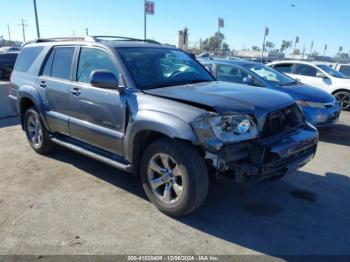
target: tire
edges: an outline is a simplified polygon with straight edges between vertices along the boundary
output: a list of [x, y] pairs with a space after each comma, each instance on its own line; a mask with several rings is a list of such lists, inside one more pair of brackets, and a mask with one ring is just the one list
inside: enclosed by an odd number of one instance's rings
[[24, 120], [24, 127], [29, 143], [34, 150], [36, 152], [40, 154], [46, 154], [53, 150], [54, 146], [49, 136], [49, 132], [46, 128], [41, 119], [40, 115], [37, 110], [33, 106], [25, 111]]
[[[140, 171], [143, 187], [150, 201], [162, 212], [170, 216], [182, 216], [190, 213], [196, 210], [204, 201], [208, 193], [209, 181], [207, 168], [204, 160], [193, 146], [183, 142], [162, 138], [150, 144], [146, 149], [142, 157]], [[167, 164], [169, 168], [165, 168]]]
[[334, 94], [334, 95], [338, 102], [339, 101], [341, 105], [341, 109], [345, 111], [350, 109], [350, 92], [348, 91], [339, 91], [335, 93]]

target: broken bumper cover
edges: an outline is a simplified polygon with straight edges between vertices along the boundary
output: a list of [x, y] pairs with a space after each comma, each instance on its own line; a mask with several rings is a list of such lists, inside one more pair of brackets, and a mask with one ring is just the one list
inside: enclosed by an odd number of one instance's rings
[[215, 169], [220, 172], [224, 172], [230, 176], [234, 176], [237, 182], [241, 182], [249, 180], [262, 180], [272, 178], [277, 178], [295, 172], [311, 160], [312, 160], [316, 152], [318, 140], [318, 132], [313, 126], [307, 124], [290, 133], [275, 137], [237, 144], [228, 145], [216, 153], [207, 152], [206, 158], [212, 160], [212, 164]]

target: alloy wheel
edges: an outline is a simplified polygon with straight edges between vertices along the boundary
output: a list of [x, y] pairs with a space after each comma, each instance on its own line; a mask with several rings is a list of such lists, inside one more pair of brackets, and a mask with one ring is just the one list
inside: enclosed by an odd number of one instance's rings
[[28, 138], [31, 144], [34, 148], [40, 148], [42, 144], [43, 140], [43, 133], [41, 123], [38, 115], [34, 114], [30, 114], [27, 121], [27, 132]]
[[179, 167], [179, 166], [173, 158], [167, 154], [163, 153], [157, 153], [150, 159], [147, 172], [148, 174], [148, 181], [153, 192], [155, 196], [165, 204], [174, 204], [179, 201], [183, 194], [183, 175]]
[[350, 108], [350, 93], [345, 91], [340, 91], [335, 94], [335, 97], [340, 103], [342, 110], [346, 110]]

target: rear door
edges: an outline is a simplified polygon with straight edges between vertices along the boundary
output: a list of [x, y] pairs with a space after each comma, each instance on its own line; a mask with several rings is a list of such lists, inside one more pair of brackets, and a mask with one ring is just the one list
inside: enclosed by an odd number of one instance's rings
[[122, 155], [122, 142], [125, 126], [125, 101], [117, 90], [113, 89], [108, 89], [93, 87], [90, 83], [90, 75], [93, 70], [102, 69], [110, 71], [118, 78], [119, 72], [117, 68], [117, 63], [112, 59], [113, 55], [106, 50], [95, 47], [83, 47], [80, 48], [75, 77], [76, 81], [69, 91], [69, 113], [70, 117], [69, 124], [69, 128], [71, 136], [82, 141], [111, 152]]
[[40, 88], [45, 94], [46, 116], [49, 127], [52, 132], [59, 132], [65, 134], [69, 134], [68, 125], [68, 121], [69, 117], [68, 113], [69, 99], [69, 91], [74, 83], [72, 80], [72, 69], [73, 59], [76, 48], [75, 46], [60, 46], [52, 49], [47, 57], [38, 80], [38, 84]]
[[328, 91], [329, 87], [331, 84], [331, 80], [319, 76], [321, 76], [325, 74], [319, 70], [315, 67], [307, 64], [296, 64], [294, 70], [294, 78], [297, 79], [306, 84]]

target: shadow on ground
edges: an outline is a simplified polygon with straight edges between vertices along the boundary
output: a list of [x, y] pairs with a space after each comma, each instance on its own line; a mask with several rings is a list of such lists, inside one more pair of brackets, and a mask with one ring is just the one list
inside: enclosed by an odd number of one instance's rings
[[331, 125], [333, 126], [319, 128], [320, 140], [321, 141], [329, 143], [337, 144], [341, 145], [350, 146], [350, 127], [349, 125], [339, 124], [334, 124], [336, 125]]
[[7, 117], [3, 118], [0, 118], [0, 128], [8, 127], [18, 125], [20, 124], [20, 121], [18, 117]]
[[[175, 219], [178, 221], [212, 236], [249, 249], [266, 254], [282, 257], [286, 255], [305, 254], [350, 254], [350, 180], [347, 176], [329, 172], [323, 176], [305, 172], [300, 172], [277, 181], [250, 185], [242, 185], [212, 180], [208, 197], [206, 201], [198, 211], [186, 217]], [[121, 188], [141, 198], [146, 199], [140, 181], [132, 176], [63, 148], [61, 148], [49, 157], [71, 164], [80, 169], [113, 185]]]

